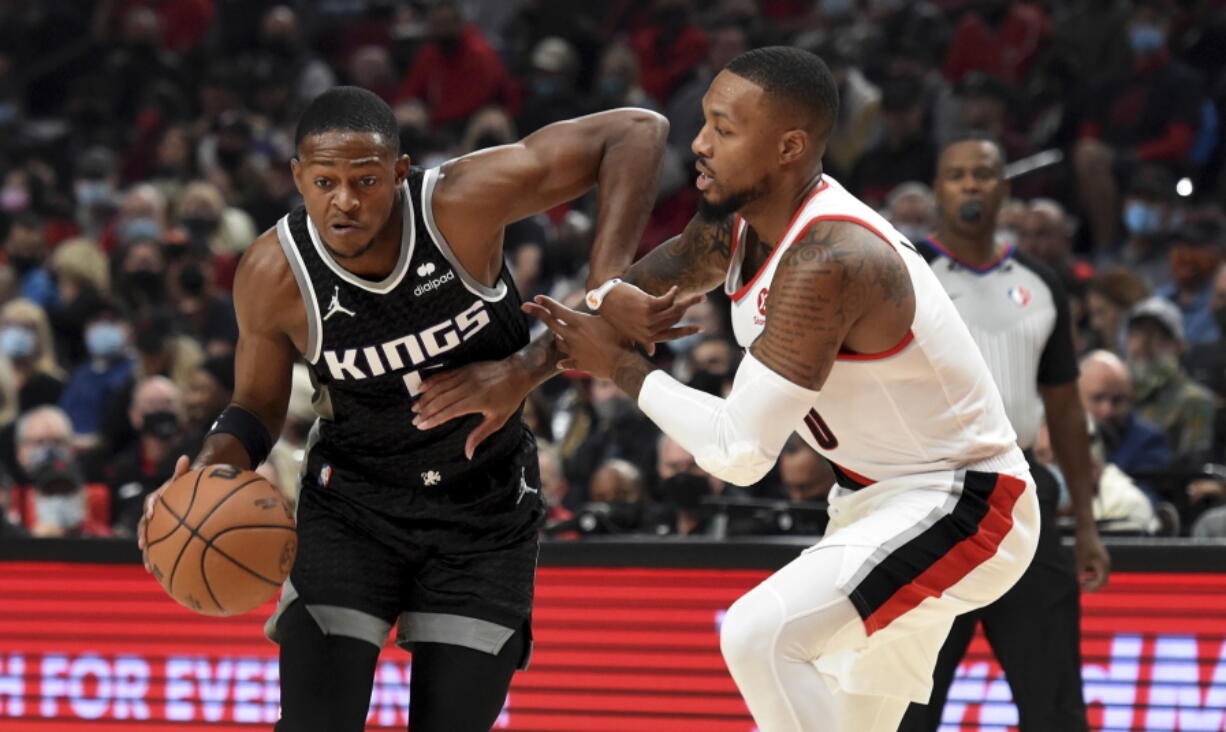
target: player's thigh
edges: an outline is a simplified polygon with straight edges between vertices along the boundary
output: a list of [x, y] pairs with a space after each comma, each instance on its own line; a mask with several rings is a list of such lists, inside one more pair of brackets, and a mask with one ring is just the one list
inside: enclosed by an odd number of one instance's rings
[[[407, 558], [378, 538], [378, 517], [364, 517], [351, 509], [340, 509], [327, 497], [308, 490], [301, 495], [298, 510], [299, 549], [289, 581], [283, 591], [279, 613], [295, 600], [302, 602], [308, 613], [326, 634], [355, 637], [381, 648], [400, 610], [401, 597], [411, 578], [411, 566]], [[275, 617], [269, 625], [269, 636], [275, 638]]]
[[530, 624], [539, 544], [534, 532], [505, 546], [483, 551], [439, 551], [420, 562], [402, 596], [397, 642], [411, 652], [416, 643], [439, 643], [456, 645], [493, 655], [499, 654], [515, 632], [523, 632], [527, 636], [522, 657], [516, 660], [516, 666], [526, 666], [531, 649]]

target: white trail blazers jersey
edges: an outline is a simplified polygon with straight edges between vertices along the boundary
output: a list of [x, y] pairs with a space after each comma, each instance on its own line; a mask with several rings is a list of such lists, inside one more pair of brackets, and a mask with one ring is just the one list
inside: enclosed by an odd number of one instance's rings
[[841, 353], [806, 418], [795, 430], [833, 465], [841, 483], [868, 484], [905, 475], [956, 469], [1001, 455], [1015, 448], [1016, 438], [991, 375], [971, 334], [927, 262], [895, 227], [829, 177], [825, 175], [795, 215], [786, 232], [758, 272], [745, 280], [742, 268], [746, 222], [738, 217], [733, 228], [732, 256], [724, 288], [732, 300], [732, 321], [738, 344], [747, 349], [765, 328], [769, 289], [782, 254], [817, 221], [836, 220], [860, 225], [893, 246], [907, 267], [916, 298], [915, 316], [910, 331], [895, 347], [878, 354]]

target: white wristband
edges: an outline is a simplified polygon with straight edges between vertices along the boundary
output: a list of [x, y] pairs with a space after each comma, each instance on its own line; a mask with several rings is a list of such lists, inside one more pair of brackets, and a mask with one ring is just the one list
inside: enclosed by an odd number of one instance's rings
[[605, 297], [614, 287], [624, 282], [619, 278], [612, 278], [595, 288], [587, 292], [585, 296], [585, 301], [590, 311], [597, 312], [603, 303]]

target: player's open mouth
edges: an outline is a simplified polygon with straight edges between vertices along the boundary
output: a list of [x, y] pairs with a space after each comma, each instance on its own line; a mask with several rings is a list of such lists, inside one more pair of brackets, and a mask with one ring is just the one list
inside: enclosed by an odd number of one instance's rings
[[696, 187], [701, 191], [705, 191], [710, 186], [714, 179], [711, 175], [704, 171], [700, 166], [696, 165], [699, 174], [696, 181]]
[[343, 234], [358, 230], [360, 227], [355, 224], [346, 224], [336, 223], [330, 225], [330, 229], [335, 233], [339, 234]]

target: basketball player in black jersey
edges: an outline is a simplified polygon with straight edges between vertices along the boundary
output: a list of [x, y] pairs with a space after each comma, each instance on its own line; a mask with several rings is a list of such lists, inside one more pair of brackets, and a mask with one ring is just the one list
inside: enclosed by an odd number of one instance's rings
[[[319, 416], [305, 460], [297, 513], [299, 544], [297, 560], [266, 633], [280, 645], [282, 732], [350, 732], [364, 728], [377, 658], [392, 626], [399, 623], [397, 641], [413, 652], [409, 723], [414, 732], [485, 732], [497, 721], [514, 671], [527, 665], [538, 528], [543, 512], [533, 438], [517, 415], [492, 422], [476, 415], [425, 432], [414, 426], [411, 408], [424, 375], [435, 369], [509, 357], [528, 342], [527, 323], [501, 253], [504, 225], [575, 198], [599, 182], [599, 214], [588, 279], [604, 316], [644, 345], [693, 331], [671, 327], [694, 299], [648, 295], [635, 287], [608, 283], [626, 270], [652, 204], [667, 122], [647, 110], [617, 110], [550, 125], [520, 142], [458, 158], [429, 171], [416, 168], [398, 150], [397, 126], [390, 107], [366, 90], [342, 86], [317, 97], [299, 120], [292, 174], [305, 202], [249, 247], [238, 271], [234, 292], [239, 329], [234, 400], [215, 424], [193, 466], [223, 463], [252, 469], [265, 458], [286, 414], [294, 359], [303, 356], [317, 386], [313, 402]], [[186, 456], [176, 465], [176, 478], [188, 469]]]

